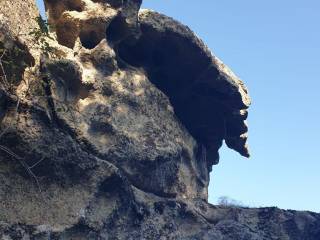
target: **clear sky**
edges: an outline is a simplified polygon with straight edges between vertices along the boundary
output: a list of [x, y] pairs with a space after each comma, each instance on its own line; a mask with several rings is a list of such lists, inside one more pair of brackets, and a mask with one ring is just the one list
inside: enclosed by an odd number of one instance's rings
[[170, 16], [187, 25], [196, 32], [216, 55], [232, 68], [235, 73], [243, 79], [249, 89], [253, 104], [249, 111], [249, 141], [252, 157], [248, 160], [234, 152], [225, 148], [220, 150], [221, 157], [220, 164], [213, 168], [209, 190], [209, 201], [215, 204], [219, 196], [228, 196], [252, 207], [267, 206], [275, 206], [286, 209], [309, 210], [320, 212], [320, 27], [319, 0], [271, 0], [267, 1], [247, 0], [236, 1], [232, 0], [203, 0], [199, 1], [175, 0], [145, 0], [142, 7], [153, 9]]

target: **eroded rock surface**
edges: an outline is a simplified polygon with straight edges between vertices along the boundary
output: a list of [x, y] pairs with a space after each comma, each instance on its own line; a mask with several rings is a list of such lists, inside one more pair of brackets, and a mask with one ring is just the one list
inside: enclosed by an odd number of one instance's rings
[[[1, 28], [6, 25], [10, 26], [10, 28], [6, 30], [9, 31], [16, 37], [26, 40], [27, 44], [32, 42], [28, 42], [27, 40], [30, 40], [29, 32], [34, 28], [37, 27], [37, 23], [33, 20], [40, 14], [33, 0], [14, 1], [10, 0], [0, 0], [0, 22]], [[1, 30], [2, 34], [6, 35], [10, 34], [8, 32]]]
[[320, 235], [320, 216], [316, 213], [285, 211], [274, 208], [256, 209], [211, 206], [207, 201], [210, 168], [219, 161], [218, 151], [223, 141], [231, 148], [248, 157], [246, 117], [250, 101], [246, 87], [187, 27], [161, 14], [146, 9], [138, 13], [141, 4], [140, 0], [60, 0], [45, 0], [51, 31], [45, 41], [55, 51], [44, 54], [41, 49], [26, 38], [21, 37], [17, 31], [17, 19], [13, 17], [27, 9], [34, 9], [23, 19], [24, 29], [33, 29], [37, 26], [35, 20], [36, 10], [34, 1], [17, 2], [2, 1], [0, 13], [0, 44], [7, 51], [18, 48], [21, 55], [11, 55], [18, 70], [14, 82], [10, 74], [6, 77], [7, 68], [1, 71], [0, 113], [0, 235], [2, 239], [213, 239], [221, 240], [234, 239], [296, 239], [317, 240]]
[[119, 46], [120, 57], [134, 66], [144, 68], [152, 82], [168, 96], [178, 117], [188, 130], [200, 143], [204, 144], [211, 155], [210, 164], [217, 163], [218, 156], [215, 156], [224, 138], [229, 147], [234, 149], [244, 156], [249, 156], [248, 148], [246, 144], [247, 136], [247, 126], [245, 122], [250, 101], [246, 87], [217, 57], [213, 56], [204, 44], [189, 28], [170, 18], [152, 11], [144, 10], [139, 14], [139, 19], [142, 35], [135, 44], [124, 42]]

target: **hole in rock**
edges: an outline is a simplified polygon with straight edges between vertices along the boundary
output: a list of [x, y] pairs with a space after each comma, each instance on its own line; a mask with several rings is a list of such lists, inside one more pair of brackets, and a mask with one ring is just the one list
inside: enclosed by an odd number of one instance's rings
[[116, 16], [111, 22], [108, 27], [106, 33], [107, 39], [109, 43], [117, 43], [124, 39], [128, 34], [129, 32], [128, 25], [125, 19], [121, 16]]
[[80, 68], [75, 62], [68, 60], [59, 60], [48, 65], [48, 69], [53, 80], [55, 84], [54, 90], [56, 95], [58, 96], [59, 100], [75, 103], [80, 99], [84, 99], [88, 97], [93, 86], [82, 83], [82, 77]]
[[86, 85], [81, 83], [79, 90], [79, 91], [78, 95], [80, 99], [84, 99], [89, 97], [90, 93], [90, 91], [94, 89], [92, 85]]
[[81, 32], [80, 35], [80, 39], [82, 46], [88, 49], [92, 49], [96, 47], [101, 41], [103, 39], [100, 39], [95, 31], [91, 31], [87, 32]]

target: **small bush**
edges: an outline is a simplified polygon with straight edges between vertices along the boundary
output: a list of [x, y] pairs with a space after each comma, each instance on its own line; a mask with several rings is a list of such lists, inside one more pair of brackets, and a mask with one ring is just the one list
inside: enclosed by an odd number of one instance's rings
[[56, 49], [49, 44], [48, 39], [54, 40], [55, 39], [51, 37], [49, 33], [49, 27], [50, 27], [47, 21], [48, 20], [44, 20], [39, 14], [39, 16], [35, 18], [36, 23], [37, 21], [38, 27], [33, 29], [29, 32], [30, 37], [31, 35], [34, 42], [39, 48], [44, 55], [48, 57], [55, 54]]
[[246, 206], [241, 202], [233, 199], [227, 196], [222, 196], [220, 197], [219, 197], [218, 201], [218, 205], [225, 207], [248, 207]]

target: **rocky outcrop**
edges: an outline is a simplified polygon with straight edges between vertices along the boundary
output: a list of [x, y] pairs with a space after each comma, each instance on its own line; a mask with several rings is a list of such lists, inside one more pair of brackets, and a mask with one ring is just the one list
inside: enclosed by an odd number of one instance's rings
[[[105, 1], [97, 0], [91, 1], [83, 0], [64, 0], [60, 1], [54, 0], [46, 0], [45, 2], [49, 18], [49, 23], [53, 25], [56, 30], [57, 37], [57, 41], [61, 44], [70, 48], [74, 48], [76, 41], [80, 40], [82, 46], [91, 49], [98, 45], [102, 40], [107, 38], [113, 41], [120, 41], [127, 36], [136, 34], [138, 30], [137, 14], [141, 4], [141, 0], [117, 1]], [[108, 31], [113, 31], [114, 33], [109, 34]]]
[[141, 67], [146, 70], [150, 81], [154, 84], [168, 96], [177, 116], [193, 136], [209, 150], [210, 164], [217, 163], [218, 158], [217, 153], [224, 139], [229, 147], [234, 149], [244, 156], [249, 157], [248, 148], [246, 144], [248, 127], [245, 122], [250, 101], [246, 87], [217, 57], [213, 56], [201, 40], [187, 27], [168, 17], [152, 11], [146, 10], [140, 12], [139, 19], [142, 35], [134, 45], [125, 41], [119, 45], [119, 55], [125, 61], [136, 67]]
[[[4, 239], [241, 239], [318, 239], [320, 235], [320, 216], [316, 213], [285, 211], [274, 208], [257, 209], [211, 206], [207, 201], [210, 168], [219, 161], [218, 151], [223, 141], [231, 148], [248, 157], [246, 120], [250, 99], [244, 85], [204, 44], [190, 29], [168, 17], [152, 11], [145, 10], [138, 13], [141, 4], [139, 0], [115, 1], [83, 0], [45, 0], [51, 31], [42, 30], [28, 35], [30, 42], [20, 37], [16, 30], [16, 19], [10, 13], [14, 8], [17, 13], [25, 11], [20, 3], [2, 2], [7, 10], [0, 27], [0, 40], [5, 58], [15, 60], [1, 68], [0, 117], [0, 236]], [[25, 29], [37, 27], [33, 13], [24, 19]], [[6, 73], [13, 67], [18, 70], [14, 80]], [[35, 9], [34, 2], [25, 1], [29, 9]], [[11, 49], [17, 49], [20, 55], [8, 55]], [[34, 41], [38, 33], [40, 41]]]

